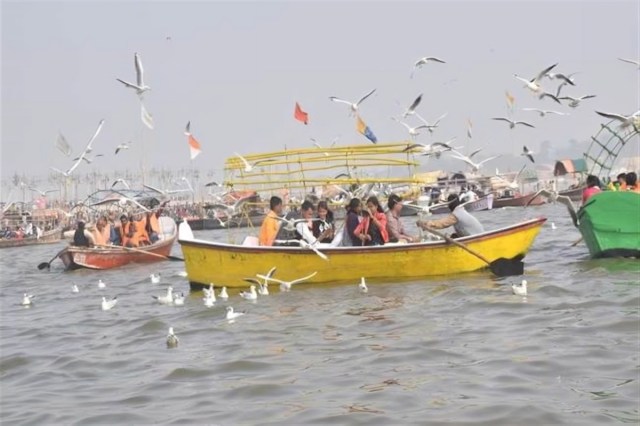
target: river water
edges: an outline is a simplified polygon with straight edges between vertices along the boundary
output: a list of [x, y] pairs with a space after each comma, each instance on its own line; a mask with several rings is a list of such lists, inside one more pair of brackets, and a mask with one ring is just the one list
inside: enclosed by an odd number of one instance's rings
[[[182, 262], [163, 262], [102, 272], [88, 271], [65, 273], [57, 260], [49, 272], [37, 271], [36, 264], [50, 259], [63, 245], [1, 250], [0, 309], [0, 422], [7, 425], [80, 424], [375, 424], [596, 425], [640, 422], [640, 266], [637, 260], [588, 260], [586, 246], [569, 247], [579, 236], [562, 206], [548, 205], [526, 209], [512, 208], [475, 214], [490, 229], [539, 215], [550, 218], [524, 261], [529, 294], [526, 299], [512, 294], [510, 286], [517, 278], [492, 278], [488, 272], [407, 282], [370, 284], [368, 294], [359, 293], [356, 285], [299, 286], [284, 294], [273, 288], [270, 295], [251, 304], [233, 293], [227, 303], [219, 300], [213, 308], [203, 307], [201, 291], [189, 293], [184, 307], [161, 306], [152, 299], [171, 285], [179, 292], [190, 292], [187, 280], [176, 274], [184, 269]], [[223, 319], [227, 304], [247, 313], [231, 325]], [[111, 311], [100, 310], [101, 295], [118, 296], [119, 304]], [[166, 349], [165, 338], [170, 325], [181, 340], [177, 349]], [[201, 231], [196, 237], [228, 239], [227, 231]], [[31, 308], [20, 306], [23, 292], [36, 294]], [[161, 284], [150, 284], [149, 273], [161, 272]], [[98, 278], [106, 282], [106, 289], [97, 289]], [[73, 283], [81, 292], [71, 293]], [[177, 243], [173, 254], [181, 255]]]

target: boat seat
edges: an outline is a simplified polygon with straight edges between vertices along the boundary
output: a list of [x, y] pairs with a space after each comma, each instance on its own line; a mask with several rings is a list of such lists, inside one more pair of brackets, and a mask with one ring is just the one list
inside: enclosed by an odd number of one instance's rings
[[254, 236], [246, 236], [242, 244], [244, 246], [260, 246], [258, 237]]

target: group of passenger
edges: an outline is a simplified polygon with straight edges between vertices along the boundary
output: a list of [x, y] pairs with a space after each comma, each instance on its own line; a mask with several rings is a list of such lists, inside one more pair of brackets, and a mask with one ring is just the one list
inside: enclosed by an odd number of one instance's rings
[[[617, 176], [617, 180], [609, 182], [605, 189], [611, 191], [628, 191], [640, 193], [640, 185], [638, 182], [637, 174], [634, 172], [629, 172], [627, 173], [621, 173]], [[594, 175], [588, 175], [586, 181], [586, 187], [583, 191], [582, 196], [582, 203], [585, 204], [590, 197], [602, 191], [602, 185], [599, 178]]]
[[41, 228], [32, 224], [34, 223], [28, 222], [25, 227], [18, 225], [12, 230], [10, 226], [6, 225], [4, 229], [0, 230], [0, 239], [22, 239], [32, 237], [39, 238], [43, 232]]
[[91, 230], [87, 230], [83, 221], [78, 222], [76, 231], [74, 235], [73, 245], [87, 247], [98, 246], [112, 246], [137, 247], [150, 245], [159, 240], [160, 230], [158, 218], [160, 214], [160, 210], [154, 212], [142, 213], [131, 215], [122, 214], [119, 219], [119, 224], [115, 224], [115, 213], [99, 217], [95, 225]]
[[[310, 200], [304, 200], [299, 210], [299, 218], [283, 219], [283, 200], [275, 195], [270, 200], [270, 210], [262, 224], [258, 240], [260, 245], [265, 246], [288, 244], [289, 240], [303, 240], [310, 244], [326, 244], [332, 246], [374, 246], [389, 243], [406, 243], [419, 242], [420, 238], [407, 232], [399, 217], [403, 206], [401, 196], [392, 193], [387, 200], [388, 211], [385, 212], [376, 196], [370, 196], [363, 205], [361, 200], [357, 198], [351, 199], [347, 207], [347, 212], [342, 230], [337, 232], [334, 216], [326, 201], [320, 201], [316, 208]], [[441, 229], [453, 226], [455, 230], [454, 238], [485, 232], [479, 221], [465, 210], [458, 195], [453, 194], [448, 197], [448, 204], [451, 214], [440, 220], [418, 221], [417, 226], [425, 230], [432, 229]], [[292, 219], [296, 229], [288, 234], [282, 224]]]

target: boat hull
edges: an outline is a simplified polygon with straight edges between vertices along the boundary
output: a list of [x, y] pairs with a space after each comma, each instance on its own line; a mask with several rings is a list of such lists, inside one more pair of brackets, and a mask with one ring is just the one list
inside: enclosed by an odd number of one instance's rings
[[[363, 276], [370, 280], [396, 280], [416, 279], [432, 276], [456, 274], [475, 271], [486, 268], [486, 263], [462, 249], [445, 241], [427, 242], [415, 244], [390, 244], [372, 247], [340, 247], [321, 249], [330, 260], [324, 260], [311, 250], [294, 247], [276, 247], [242, 246], [192, 239], [180, 239], [189, 281], [193, 288], [208, 286], [210, 282], [217, 286], [246, 287], [245, 278], [265, 273], [276, 265], [278, 279], [287, 280], [298, 278], [317, 272], [308, 282], [315, 283], [356, 282]], [[526, 254], [546, 219], [542, 217], [498, 230], [458, 240], [492, 261], [502, 257], [509, 258]]]
[[0, 248], [9, 248], [26, 246], [44, 244], [55, 243], [60, 241], [62, 237], [62, 228], [58, 228], [53, 230], [44, 232], [40, 238], [32, 237], [25, 238], [19, 239], [14, 238], [8, 239], [0, 239]]
[[212, 218], [205, 218], [187, 219], [189, 226], [194, 230], [212, 230], [232, 228], [253, 227], [259, 227], [262, 223], [266, 215], [262, 214], [257, 215], [245, 216], [238, 218], [233, 218], [227, 221], [223, 221], [224, 227], [219, 220]]
[[579, 229], [589, 250], [591, 257], [595, 258], [610, 257], [640, 257], [640, 194], [632, 192], [605, 191], [591, 197], [586, 204], [578, 211]]
[[533, 206], [545, 204], [547, 200], [542, 196], [536, 196], [536, 193], [532, 193], [527, 195], [514, 197], [494, 198], [493, 203], [493, 208], [512, 207], [523, 207], [529, 205], [533, 205]]

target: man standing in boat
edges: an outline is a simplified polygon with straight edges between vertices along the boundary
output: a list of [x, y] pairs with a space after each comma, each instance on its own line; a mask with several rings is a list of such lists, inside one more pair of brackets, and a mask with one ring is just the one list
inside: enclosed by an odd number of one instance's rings
[[460, 202], [459, 198], [456, 194], [452, 194], [447, 197], [448, 206], [452, 213], [442, 219], [425, 221], [418, 220], [417, 225], [423, 229], [442, 229], [453, 226], [456, 232], [450, 236], [453, 238], [458, 238], [483, 233], [484, 229], [480, 222], [466, 210]]
[[283, 203], [281, 198], [273, 195], [270, 200], [270, 210], [262, 223], [259, 235], [259, 244], [262, 246], [272, 246], [278, 233], [280, 226], [280, 221], [277, 219], [281, 216], [283, 208]]

